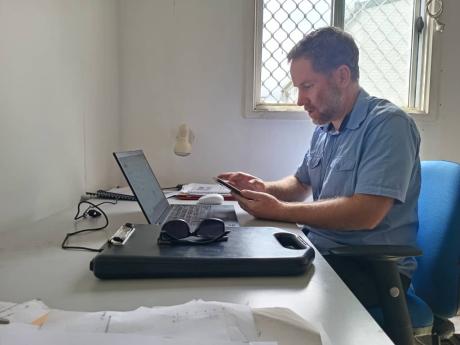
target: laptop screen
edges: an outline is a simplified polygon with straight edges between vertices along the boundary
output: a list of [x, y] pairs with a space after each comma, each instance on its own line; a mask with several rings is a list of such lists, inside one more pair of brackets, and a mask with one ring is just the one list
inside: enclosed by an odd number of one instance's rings
[[149, 223], [152, 224], [158, 223], [159, 219], [169, 204], [163, 193], [159, 184], [142, 150], [138, 150], [134, 151], [118, 152], [113, 154], [133, 192], [136, 197], [143, 212]]

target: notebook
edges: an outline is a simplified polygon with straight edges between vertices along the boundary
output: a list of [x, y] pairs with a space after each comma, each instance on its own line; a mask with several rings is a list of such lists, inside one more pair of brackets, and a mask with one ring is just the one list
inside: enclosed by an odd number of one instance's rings
[[168, 220], [180, 218], [186, 220], [189, 224], [192, 230], [197, 227], [201, 220], [208, 218], [219, 218], [225, 222], [226, 227], [238, 227], [239, 225], [234, 207], [233, 205], [170, 205], [161, 188], [142, 150], [134, 150], [136, 151], [115, 152], [113, 154], [131, 189], [136, 197], [141, 208], [149, 224], [162, 224]]

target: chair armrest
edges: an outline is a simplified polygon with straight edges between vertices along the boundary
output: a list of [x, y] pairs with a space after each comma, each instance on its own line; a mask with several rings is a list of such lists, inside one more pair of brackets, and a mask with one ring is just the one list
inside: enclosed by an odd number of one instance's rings
[[397, 260], [403, 257], [414, 256], [419, 256], [423, 253], [417, 248], [412, 246], [394, 245], [359, 245], [357, 246], [346, 246], [329, 249], [329, 255], [347, 257], [351, 257], [369, 262], [372, 270], [380, 300], [384, 321], [383, 327], [385, 331], [396, 344], [413, 344], [413, 334], [411, 321], [404, 294], [399, 271], [397, 265]]
[[397, 260], [403, 257], [416, 256], [422, 255], [422, 251], [417, 248], [412, 246], [396, 245], [360, 245], [356, 246], [345, 246], [333, 248], [329, 249], [329, 255], [343, 256], [352, 257], [360, 257], [364, 259], [370, 260], [387, 261], [392, 261]]
[[346, 246], [333, 248], [329, 249], [329, 255], [347, 257], [351, 257], [369, 262], [372, 270], [380, 300], [382, 311], [384, 318], [384, 330], [396, 344], [413, 344], [412, 326], [397, 264], [397, 260], [403, 257], [414, 256], [419, 256], [423, 253], [417, 248], [412, 246], [394, 245], [359, 245], [357, 246]]

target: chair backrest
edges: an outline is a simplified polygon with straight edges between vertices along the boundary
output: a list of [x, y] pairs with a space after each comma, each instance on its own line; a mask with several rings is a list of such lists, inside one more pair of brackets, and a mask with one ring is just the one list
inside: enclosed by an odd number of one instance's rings
[[418, 245], [423, 252], [423, 256], [418, 259], [418, 268], [413, 278], [413, 284], [417, 295], [429, 304], [435, 315], [446, 318], [456, 315], [460, 300], [460, 164], [446, 161], [423, 161], [421, 168], [421, 190], [418, 204], [419, 226], [417, 238]]

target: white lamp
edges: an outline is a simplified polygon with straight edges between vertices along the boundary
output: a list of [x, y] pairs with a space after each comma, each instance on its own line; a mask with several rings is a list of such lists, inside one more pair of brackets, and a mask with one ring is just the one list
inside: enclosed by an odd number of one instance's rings
[[178, 133], [176, 137], [176, 143], [174, 147], [174, 153], [179, 156], [187, 156], [191, 154], [192, 147], [191, 144], [194, 138], [193, 134], [186, 124], [180, 124]]

